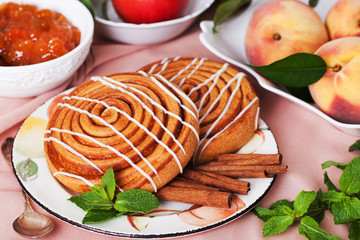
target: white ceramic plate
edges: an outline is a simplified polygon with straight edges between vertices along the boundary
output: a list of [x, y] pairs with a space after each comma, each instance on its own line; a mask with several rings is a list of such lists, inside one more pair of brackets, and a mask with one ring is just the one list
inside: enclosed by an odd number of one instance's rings
[[[360, 136], [360, 124], [346, 124], [335, 120], [325, 114], [314, 105], [305, 102], [291, 95], [279, 86], [257, 74], [254, 70], [247, 66], [248, 61], [245, 52], [244, 40], [248, 24], [254, 10], [267, 0], [253, 0], [248, 7], [238, 14], [217, 27], [218, 33], [214, 34], [212, 33], [213, 21], [204, 21], [200, 23], [201, 30], [200, 39], [203, 45], [216, 55], [228, 62], [249, 71], [256, 79], [262, 87], [302, 106], [323, 118], [339, 129], [345, 132], [356, 136]], [[320, 17], [324, 20], [327, 13], [336, 0], [320, 1], [314, 10], [318, 13]], [[305, 3], [309, 1], [300, 0]]]
[[[198, 208], [205, 214], [204, 219], [209, 221], [200, 225], [195, 224], [200, 219], [188, 218], [181, 218], [177, 213], [188, 210], [193, 205], [167, 201], [161, 201], [160, 210], [153, 216], [128, 218], [124, 216], [108, 221], [102, 223], [85, 225], [81, 222], [86, 213], [69, 201], [67, 199], [73, 195], [66, 189], [54, 178], [49, 170], [44, 156], [43, 139], [44, 131], [48, 121], [48, 109], [53, 107], [56, 97], [48, 101], [34, 112], [31, 115], [24, 123], [15, 137], [13, 152], [13, 165], [14, 169], [26, 160], [31, 173], [25, 180], [22, 176], [21, 171], [17, 170], [15, 173], [21, 185], [28, 195], [45, 210], [60, 219], [77, 227], [104, 234], [121, 237], [142, 238], [164, 238], [188, 235], [197, 233], [212, 229], [223, 225], [245, 214], [261, 201], [270, 189], [276, 178], [243, 179], [250, 182], [252, 188], [247, 195], [237, 195], [245, 203], [245, 207], [241, 209], [234, 209], [225, 211], [222, 209], [213, 210], [206, 207]], [[270, 130], [264, 122], [260, 121], [259, 128], [256, 132], [251, 140], [239, 151], [245, 153], [278, 153], [278, 149], [276, 141]], [[217, 216], [217, 220], [208, 220]]]

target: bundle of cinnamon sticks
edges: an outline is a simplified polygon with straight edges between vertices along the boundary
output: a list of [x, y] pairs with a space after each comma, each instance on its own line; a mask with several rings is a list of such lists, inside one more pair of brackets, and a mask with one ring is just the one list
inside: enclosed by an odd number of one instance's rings
[[238, 178], [259, 178], [272, 177], [277, 174], [284, 174], [287, 170], [287, 166], [281, 164], [282, 157], [281, 154], [224, 154], [219, 156], [217, 161], [214, 161], [206, 165], [194, 166], [185, 168], [183, 173], [178, 176], [165, 186], [160, 189], [155, 195], [160, 199], [181, 202], [199, 205], [226, 208], [230, 207], [234, 194], [246, 195], [250, 189], [250, 183]]

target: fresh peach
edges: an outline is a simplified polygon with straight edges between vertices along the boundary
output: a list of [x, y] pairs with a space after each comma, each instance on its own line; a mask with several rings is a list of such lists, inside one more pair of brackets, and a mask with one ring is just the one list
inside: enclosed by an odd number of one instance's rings
[[254, 12], [250, 20], [245, 38], [245, 48], [247, 57], [250, 64], [257, 66], [266, 65], [295, 53], [303, 52], [304, 53], [313, 53], [322, 45], [329, 40], [327, 31], [325, 25], [317, 13], [309, 6], [297, 0], [271, 0], [260, 5]]
[[338, 0], [331, 8], [328, 13], [326, 17], [325, 24], [328, 30], [331, 39], [335, 39], [348, 36], [360, 36], [360, 0]]
[[332, 40], [320, 47], [315, 53], [323, 58], [329, 68], [321, 79], [315, 83], [309, 86], [309, 89], [314, 101], [321, 110], [332, 118], [345, 123], [360, 123], [360, 37], [353, 36], [355, 37], [346, 37]]

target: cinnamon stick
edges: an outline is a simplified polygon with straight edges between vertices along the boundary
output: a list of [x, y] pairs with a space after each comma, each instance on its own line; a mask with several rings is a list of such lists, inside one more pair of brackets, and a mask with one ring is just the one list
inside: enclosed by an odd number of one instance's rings
[[210, 165], [270, 165], [277, 164], [277, 165], [281, 163], [282, 158], [281, 154], [223, 154], [218, 157], [218, 161], [211, 162]]
[[[248, 193], [249, 189], [249, 182], [247, 182], [240, 180], [228, 178], [234, 181], [230, 183], [229, 181], [219, 180], [218, 175], [216, 177], [212, 176], [210, 176], [202, 172], [191, 170], [193, 169], [186, 168], [182, 174], [181, 175], [182, 177], [201, 183], [209, 186], [218, 187], [218, 188], [228, 190], [232, 192], [241, 194], [245, 195]], [[223, 178], [227, 178], [229, 177], [223, 176]]]
[[175, 180], [173, 180], [166, 185], [168, 186], [172, 186], [183, 187], [199, 189], [204, 189], [216, 191], [219, 191], [219, 188], [217, 188], [209, 186], [203, 184], [197, 183], [193, 181], [184, 181], [173, 179]]
[[287, 165], [244, 165], [246, 166], [238, 165], [205, 165], [203, 166], [197, 166], [193, 167], [194, 170], [201, 171], [214, 172], [230, 170], [258, 170], [265, 171], [266, 175], [281, 174], [286, 173], [287, 169]]
[[234, 178], [265, 178], [269, 176], [267, 175], [266, 175], [265, 171], [261, 170], [222, 170], [219, 171], [214, 171], [214, 173], [229, 177]]
[[229, 192], [215, 191], [203, 189], [189, 188], [185, 187], [169, 186], [167, 185], [158, 190], [155, 194], [156, 197], [162, 200], [166, 200], [186, 203], [195, 204], [206, 206], [225, 208], [229, 208], [232, 202], [233, 194]]

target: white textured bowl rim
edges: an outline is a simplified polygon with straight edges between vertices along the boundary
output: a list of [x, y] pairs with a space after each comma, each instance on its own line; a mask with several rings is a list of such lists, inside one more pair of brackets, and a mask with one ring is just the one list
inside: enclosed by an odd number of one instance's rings
[[96, 16], [96, 20], [105, 24], [113, 26], [126, 28], [137, 29], [149, 29], [154, 28], [161, 27], [178, 23], [187, 21], [188, 20], [196, 17], [210, 7], [210, 5], [216, 0], [207, 0], [207, 1], [203, 6], [202, 8], [192, 13], [179, 18], [174, 19], [166, 21], [159, 22], [147, 24], [138, 24], [122, 22], [116, 22], [102, 18]]
[[[89, 19], [88, 23], [89, 31], [85, 32], [84, 39], [83, 36], [84, 32], [81, 32], [81, 40], [79, 45], [69, 52], [57, 58], [47, 61], [39, 63], [27, 65], [17, 66], [0, 66], [0, 71], [6, 71], [10, 70], [12, 71], [21, 68], [21, 69], [32, 68], [42, 68], [47, 66], [45, 65], [51, 65], [56, 64], [57, 61], [61, 62], [63, 60], [62, 59], [71, 57], [83, 48], [83, 46], [87, 44], [90, 41], [92, 41], [94, 30], [94, 21], [92, 16], [90, 12], [80, 1], [68, 0], [61, 0], [67, 3], [71, 3], [77, 5], [81, 8], [85, 8], [83, 9], [86, 10], [85, 16], [87, 13], [87, 18]], [[23, 1], [24, 4], [27, 4], [26, 1]]]

